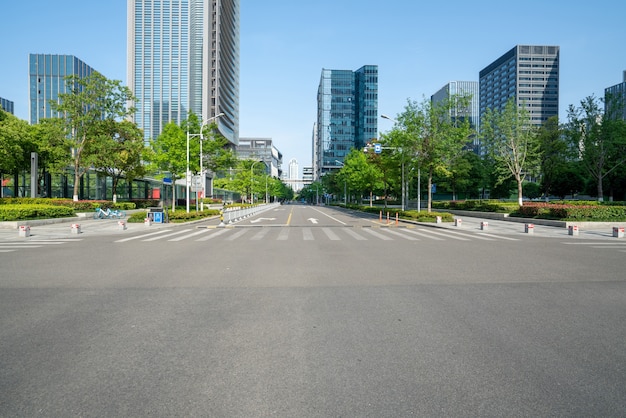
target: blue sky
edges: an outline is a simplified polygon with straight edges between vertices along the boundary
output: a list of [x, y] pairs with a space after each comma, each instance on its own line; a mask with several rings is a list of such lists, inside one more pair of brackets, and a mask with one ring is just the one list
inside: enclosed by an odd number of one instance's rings
[[[456, 1], [386, 0], [241, 0], [240, 137], [271, 137], [283, 155], [284, 171], [290, 158], [296, 158], [301, 167], [311, 164], [311, 137], [316, 115], [316, 95], [322, 68], [355, 70], [366, 64], [379, 65], [379, 112], [393, 116], [401, 112], [408, 99], [421, 101], [452, 80], [477, 81], [479, 71], [517, 44], [560, 45], [560, 119], [565, 122], [567, 107], [591, 95], [602, 96], [604, 88], [623, 82], [622, 73], [626, 68], [626, 3], [621, 0], [572, 1], [532, 0], [521, 2], [494, 0]], [[16, 116], [28, 120], [28, 53], [73, 54], [109, 78], [126, 82], [126, 0], [41, 0], [19, 1], [2, 0], [2, 41], [0, 72], [0, 96], [14, 102]], [[391, 130], [391, 122], [379, 119], [379, 131]]]

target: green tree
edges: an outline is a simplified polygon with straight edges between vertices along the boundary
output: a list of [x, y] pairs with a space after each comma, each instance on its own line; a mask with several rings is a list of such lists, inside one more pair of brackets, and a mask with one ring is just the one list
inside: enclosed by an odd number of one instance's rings
[[510, 98], [502, 110], [496, 110], [488, 109], [482, 121], [481, 126], [482, 141], [487, 152], [495, 163], [496, 186], [512, 177], [515, 181], [517, 186], [518, 205], [523, 206], [523, 183], [528, 173], [536, 169], [537, 161], [537, 150], [538, 146], [536, 135], [525, 107], [517, 108], [514, 98]]
[[343, 179], [347, 182], [347, 186], [352, 190], [357, 192], [361, 195], [368, 192], [369, 196], [370, 206], [373, 206], [373, 199], [374, 189], [381, 188], [383, 175], [381, 171], [374, 165], [369, 162], [366, 154], [359, 150], [353, 149], [349, 153], [344, 160], [344, 165], [341, 170]]
[[[128, 108], [127, 104], [134, 99], [129, 88], [121, 85], [121, 81], [108, 79], [99, 73], [95, 72], [84, 78], [73, 75], [66, 77], [66, 81], [68, 93], [59, 93], [57, 102], [51, 101], [50, 105], [53, 110], [62, 114], [66, 136], [72, 141], [71, 151], [74, 173], [74, 184], [73, 199], [77, 202], [80, 183], [80, 179], [93, 164], [95, 155], [88, 151], [93, 142], [99, 138], [98, 131], [101, 121], [124, 119], [134, 112], [134, 108]], [[100, 147], [92, 147], [97, 150]]]
[[143, 132], [133, 123], [126, 120], [122, 121], [108, 120], [101, 123], [98, 133], [98, 139], [91, 144], [90, 151], [94, 156], [94, 165], [96, 169], [103, 172], [112, 178], [113, 202], [117, 202], [117, 191], [120, 180], [125, 178], [130, 184], [132, 180], [145, 174], [145, 164], [148, 152], [144, 144]]
[[464, 146], [468, 143], [472, 131], [468, 118], [456, 118], [452, 116], [458, 114], [467, 107], [470, 98], [466, 96], [452, 96], [448, 99], [433, 104], [430, 100], [425, 100], [421, 103], [409, 100], [403, 112], [398, 115], [395, 128], [404, 131], [404, 141], [403, 152], [408, 151], [417, 160], [418, 170], [425, 170], [427, 177], [428, 203], [429, 213], [432, 207], [432, 187], [434, 175], [449, 176], [452, 162], [461, 152]]
[[544, 193], [546, 200], [554, 193], [555, 184], [560, 181], [568, 164], [573, 160], [573, 153], [565, 138], [559, 125], [557, 116], [549, 118], [539, 129], [537, 137], [538, 141], [539, 159], [541, 178], [541, 191]]
[[580, 107], [570, 106], [568, 110], [568, 122], [567, 133], [573, 147], [577, 149], [584, 167], [595, 182], [598, 201], [604, 201], [604, 191], [603, 180], [626, 162], [626, 121], [605, 116], [599, 99], [590, 96], [581, 101]]
[[[173, 122], [166, 124], [160, 134], [151, 144], [152, 152], [151, 157], [152, 167], [159, 171], [167, 173], [171, 176], [172, 184], [175, 184], [177, 179], [184, 177], [187, 168], [186, 159], [187, 161], [186, 146], [186, 134], [180, 126]], [[172, 211], [175, 211], [176, 196], [174, 192], [172, 203]]]
[[28, 151], [24, 147], [26, 141], [30, 134], [28, 123], [0, 109], [0, 173], [15, 173], [19, 170], [25, 168], [24, 154]]

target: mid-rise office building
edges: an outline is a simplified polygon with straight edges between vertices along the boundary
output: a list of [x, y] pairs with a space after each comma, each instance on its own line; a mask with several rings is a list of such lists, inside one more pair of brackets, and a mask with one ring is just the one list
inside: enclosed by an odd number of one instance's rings
[[58, 101], [59, 94], [63, 94], [68, 93], [66, 77], [71, 75], [83, 78], [92, 74], [95, 70], [84, 62], [73, 55], [45, 54], [29, 54], [29, 70], [30, 104], [29, 111], [31, 124], [36, 124], [42, 119], [63, 116], [51, 108], [50, 101]]
[[[454, 97], [468, 97], [469, 101], [468, 106], [452, 106], [451, 109], [450, 117], [454, 119], [468, 120], [472, 129], [478, 132], [480, 124], [479, 103], [479, 83], [475, 81], [451, 81], [431, 96], [431, 103], [440, 103], [446, 100], [450, 100]], [[472, 138], [473, 142], [472, 145], [474, 150], [478, 152], [479, 146], [479, 140], [477, 135]]]
[[509, 99], [514, 98], [516, 105], [527, 109], [533, 125], [542, 125], [549, 117], [558, 116], [559, 100], [559, 82], [560, 50], [559, 46], [518, 45], [513, 48], [480, 71], [479, 77], [480, 89], [480, 118], [486, 113], [487, 109], [502, 110]]
[[242, 160], [250, 160], [261, 161], [265, 164], [267, 174], [275, 178], [282, 178], [282, 154], [274, 145], [271, 138], [243, 138], [239, 138], [239, 143], [236, 148], [238, 158]]
[[626, 69], [623, 73], [623, 82], [607, 88], [605, 90], [605, 113], [610, 117], [626, 120]]
[[144, 132], [146, 140], [157, 138], [166, 124], [173, 121], [178, 124], [188, 117], [190, 110], [204, 121], [223, 113], [216, 121], [218, 129], [232, 144], [237, 145], [239, 133], [239, 40], [240, 0], [128, 0], [128, 57], [127, 61], [128, 85], [137, 99], [135, 121]]
[[4, 98], [0, 97], [0, 106], [5, 112], [9, 113], [14, 114], [14, 102]]
[[313, 148], [314, 174], [316, 181], [327, 172], [340, 168], [346, 155], [354, 148], [361, 148], [373, 139], [377, 139], [378, 131], [378, 67], [374, 65], [366, 65], [355, 71], [322, 69], [317, 98], [317, 121], [314, 127], [313, 138]]

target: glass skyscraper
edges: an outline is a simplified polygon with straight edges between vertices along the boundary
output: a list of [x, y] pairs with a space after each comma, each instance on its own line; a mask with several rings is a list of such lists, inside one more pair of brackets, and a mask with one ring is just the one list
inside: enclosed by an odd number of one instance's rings
[[50, 100], [57, 101], [59, 93], [67, 93], [66, 76], [75, 75], [81, 78], [87, 77], [95, 70], [73, 55], [43, 54], [29, 54], [29, 61], [30, 110], [29, 110], [31, 124], [37, 124], [42, 118], [62, 117], [58, 112], [54, 112], [49, 105]]
[[623, 82], [607, 88], [605, 90], [605, 113], [610, 117], [626, 120], [626, 70], [623, 73]]
[[4, 98], [0, 97], [0, 106], [5, 112], [13, 114], [14, 112], [14, 102]]
[[549, 117], [558, 116], [559, 98], [559, 58], [560, 48], [556, 46], [517, 45], [481, 71], [479, 75], [480, 89], [480, 111], [481, 119], [487, 109], [502, 110], [509, 98], [514, 97], [518, 107], [525, 105], [533, 125], [542, 125]]
[[239, 128], [239, 33], [240, 11], [239, 0], [128, 0], [128, 85], [137, 99], [135, 121], [144, 132], [146, 140], [155, 139], [166, 124], [173, 121], [178, 124], [192, 111], [204, 121], [223, 112], [216, 121], [219, 131], [234, 145], [238, 144]]
[[316, 180], [329, 171], [340, 168], [346, 155], [354, 148], [359, 149], [378, 136], [377, 118], [378, 114], [378, 67], [374, 65], [366, 65], [355, 71], [345, 70], [333, 70], [323, 69], [318, 90], [317, 99], [318, 103], [317, 118], [313, 135], [313, 149], [314, 175]]

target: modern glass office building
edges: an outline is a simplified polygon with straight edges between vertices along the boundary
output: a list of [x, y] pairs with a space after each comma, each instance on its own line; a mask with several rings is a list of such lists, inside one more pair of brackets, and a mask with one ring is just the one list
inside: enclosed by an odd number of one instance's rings
[[[459, 96], [469, 96], [469, 107], [464, 107], [458, 106], [452, 107], [450, 117], [457, 119], [468, 119], [472, 128], [477, 132], [479, 131], [480, 122], [479, 111], [479, 83], [476, 81], [451, 81], [431, 96], [431, 103], [438, 103]], [[479, 151], [479, 141], [478, 136], [474, 136], [473, 141], [473, 147], [475, 151]]]
[[9, 113], [14, 114], [14, 102], [4, 98], [0, 97], [0, 107], [5, 111]]
[[317, 94], [318, 108], [317, 120], [313, 134], [313, 147], [314, 175], [316, 180], [329, 171], [340, 168], [346, 155], [354, 148], [360, 149], [373, 139], [377, 139], [378, 131], [377, 121], [378, 113], [378, 67], [374, 65], [366, 65], [355, 71], [345, 70], [333, 70], [323, 69]]
[[234, 145], [238, 144], [239, 128], [239, 38], [240, 6], [239, 0], [128, 0], [128, 85], [137, 99], [135, 121], [144, 132], [146, 140], [155, 139], [166, 124], [173, 121], [179, 124], [192, 111], [204, 120], [223, 113], [216, 121], [219, 131]]
[[626, 70], [623, 73], [623, 82], [607, 88], [605, 90], [605, 114], [609, 115], [609, 117], [620, 118], [626, 121]]
[[485, 68], [479, 72], [480, 94], [480, 113], [481, 119], [487, 109], [502, 110], [509, 98], [513, 97], [518, 107], [525, 106], [534, 125], [542, 125], [549, 117], [558, 116], [559, 100], [559, 82], [560, 50], [559, 46], [549, 46], [517, 45]]
[[50, 100], [57, 101], [59, 93], [67, 93], [67, 86], [65, 77], [73, 75], [83, 78], [88, 76], [95, 71], [94, 69], [73, 55], [43, 54], [30, 54], [29, 59], [30, 113], [30, 123], [34, 124], [38, 123], [40, 119], [63, 116], [52, 110], [49, 104]]

